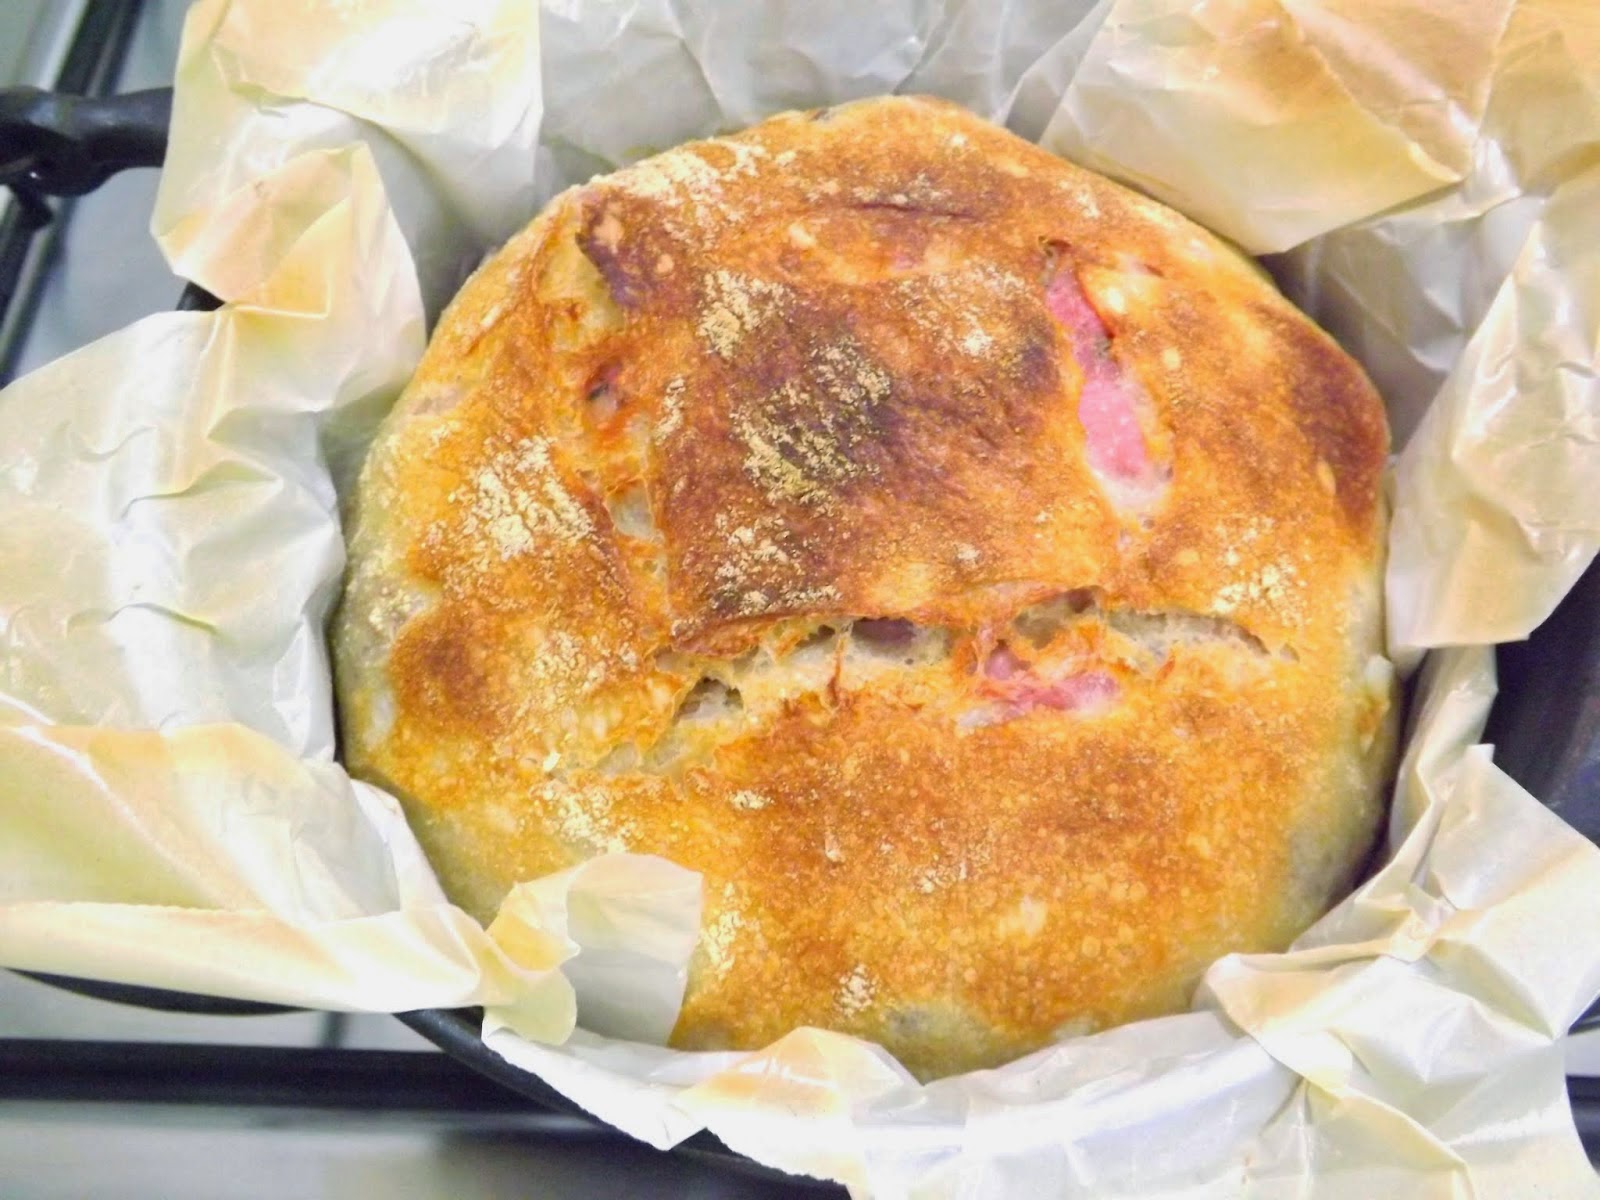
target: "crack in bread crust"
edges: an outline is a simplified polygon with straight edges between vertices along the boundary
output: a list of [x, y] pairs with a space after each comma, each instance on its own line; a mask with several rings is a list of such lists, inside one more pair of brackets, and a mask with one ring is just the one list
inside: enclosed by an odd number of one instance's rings
[[923, 719], [948, 719], [961, 728], [964, 716], [985, 704], [984, 661], [999, 648], [1020, 647], [1032, 663], [1066, 666], [1079, 673], [1110, 671], [1116, 679], [1158, 681], [1178, 653], [1208, 653], [1233, 659], [1228, 668], [1239, 681], [1271, 669], [1267, 660], [1296, 661], [1292, 646], [1271, 650], [1237, 623], [1199, 613], [1102, 610], [1092, 589], [1074, 589], [979, 628], [930, 627], [911, 620], [822, 615], [768, 627], [757, 645], [732, 658], [662, 650], [655, 655], [654, 668], [678, 682], [670, 720], [643, 739], [609, 746], [597, 761], [564, 759], [554, 775], [571, 781], [579, 770], [593, 770], [612, 776], [636, 771], [676, 778], [688, 767], [709, 765], [723, 746], [760, 734], [780, 709], [807, 702], [836, 707], [841, 693], [871, 688], [898, 694]]
[[[415, 379], [371, 451], [354, 504], [348, 585], [333, 635], [350, 769], [395, 791], [451, 898], [488, 919], [509, 887], [611, 849], [660, 854], [702, 874], [705, 918], [674, 1045], [755, 1048], [805, 1023], [879, 1040], [921, 1077], [1004, 1062], [1054, 1037], [1184, 1007], [1203, 968], [1221, 953], [1283, 947], [1347, 885], [1377, 827], [1392, 744], [1393, 680], [1381, 655], [1383, 411], [1359, 369], [1229, 248], [1172, 212], [938, 101], [888, 99], [775, 118], [743, 134], [682, 147], [563, 195], [470, 281], [442, 320]], [[1073, 278], [1051, 295], [1051, 266], [1066, 254]]]

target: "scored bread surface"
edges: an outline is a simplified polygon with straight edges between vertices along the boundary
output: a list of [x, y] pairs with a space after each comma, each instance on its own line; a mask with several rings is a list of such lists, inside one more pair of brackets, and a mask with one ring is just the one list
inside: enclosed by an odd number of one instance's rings
[[939, 101], [886, 99], [776, 117], [737, 136], [690, 144], [565, 193], [473, 277], [443, 317], [418, 372], [372, 449], [353, 506], [350, 578], [333, 631], [348, 764], [396, 793], [450, 896], [486, 920], [510, 887], [611, 850], [659, 854], [704, 876], [703, 927], [673, 1045], [755, 1049], [804, 1024], [880, 1041], [922, 1078], [1000, 1063], [1063, 1035], [1184, 1008], [1205, 966], [1225, 952], [1281, 949], [1350, 884], [1376, 829], [1392, 737], [1392, 676], [1380, 653], [1383, 409], [1361, 370], [1240, 255], [1177, 214]]

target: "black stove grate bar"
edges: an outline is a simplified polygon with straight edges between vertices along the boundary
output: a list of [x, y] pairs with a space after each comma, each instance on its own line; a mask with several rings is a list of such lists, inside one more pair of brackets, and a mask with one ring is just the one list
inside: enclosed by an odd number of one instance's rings
[[[92, 0], [85, 9], [48, 94], [31, 88], [0, 88], [0, 184], [10, 188], [12, 203], [0, 203], [0, 386], [8, 380], [36, 298], [54, 258], [61, 226], [70, 218], [73, 195], [83, 194], [121, 168], [160, 165], [165, 149], [165, 124], [152, 124], [163, 113], [170, 113], [170, 90], [127, 97], [111, 97], [138, 17], [141, 0]], [[45, 196], [68, 197], [51, 204]]]

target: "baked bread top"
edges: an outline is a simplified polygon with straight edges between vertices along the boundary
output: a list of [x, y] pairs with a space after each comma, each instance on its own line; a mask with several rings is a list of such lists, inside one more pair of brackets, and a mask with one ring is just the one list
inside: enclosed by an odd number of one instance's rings
[[1182, 1008], [1205, 965], [1224, 952], [1281, 948], [1347, 886], [1374, 834], [1391, 745], [1392, 675], [1380, 653], [1384, 410], [1361, 370], [1238, 253], [1176, 213], [939, 101], [895, 97], [775, 117], [739, 135], [689, 144], [563, 194], [472, 278], [442, 318], [420, 368], [373, 447], [354, 502], [349, 585], [334, 630], [346, 757], [353, 770], [395, 791], [451, 896], [486, 919], [509, 887], [611, 849], [660, 854], [704, 875], [705, 918], [675, 1045], [755, 1048], [804, 1023], [881, 1041], [922, 1077], [1004, 1061], [1061, 1034]]

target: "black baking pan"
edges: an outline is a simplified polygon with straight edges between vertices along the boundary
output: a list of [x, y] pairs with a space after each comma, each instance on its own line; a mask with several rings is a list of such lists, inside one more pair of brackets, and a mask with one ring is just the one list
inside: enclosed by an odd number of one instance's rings
[[[1594, 843], [1600, 844], [1600, 563], [1595, 564], [1552, 615], [1527, 641], [1499, 647], [1500, 689], [1485, 738], [1496, 745], [1496, 762]], [[0, 89], [0, 181], [23, 194], [32, 211], [42, 205], [41, 195], [79, 194], [125, 167], [161, 165], [170, 110], [169, 90], [91, 101], [23, 89]], [[428, 1010], [398, 1015], [400, 1020], [459, 1061], [544, 1109], [581, 1116], [582, 1110], [536, 1077], [506, 1062], [481, 1043], [477, 1010]], [[169, 1010], [210, 1014], [277, 1011], [270, 1006], [50, 976], [44, 981], [91, 996]], [[1600, 1158], [1600, 1080], [1574, 1079], [1568, 1082], [1578, 1128], [1591, 1157]], [[700, 1134], [678, 1147], [679, 1153], [768, 1176], [778, 1174], [733, 1153], [708, 1134]], [[179, 309], [201, 310], [216, 307], [216, 300], [192, 285], [180, 297]], [[1599, 1002], [1574, 1025], [1574, 1030], [1600, 1026]]]

